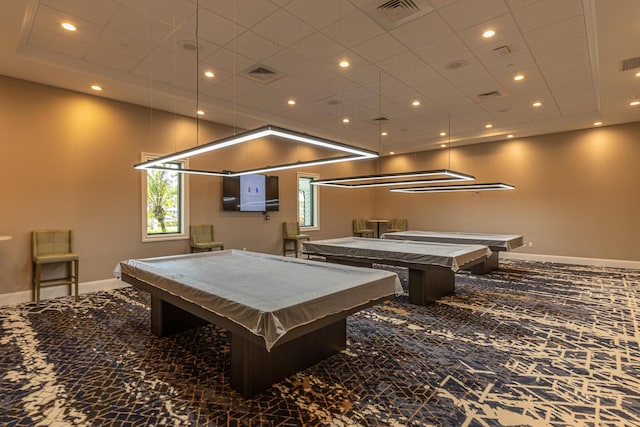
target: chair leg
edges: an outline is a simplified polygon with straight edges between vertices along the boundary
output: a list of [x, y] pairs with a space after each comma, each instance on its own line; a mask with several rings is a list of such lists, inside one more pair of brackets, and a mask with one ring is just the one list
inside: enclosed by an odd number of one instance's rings
[[36, 268], [35, 280], [35, 284], [34, 282], [35, 288], [35, 296], [36, 304], [39, 308], [40, 296], [40, 292], [41, 272], [41, 264], [36, 264], [35, 270]]
[[78, 301], [79, 297], [79, 262], [77, 259], [75, 262], [74, 260], [75, 268], [74, 276], [75, 288], [75, 300]]
[[299, 256], [299, 241], [297, 240], [294, 241], [295, 257], [298, 258]]

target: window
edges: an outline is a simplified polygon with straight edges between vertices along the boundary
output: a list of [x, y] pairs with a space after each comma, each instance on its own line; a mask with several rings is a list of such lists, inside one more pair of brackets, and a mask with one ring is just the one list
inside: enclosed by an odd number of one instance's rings
[[298, 221], [301, 228], [312, 229], [318, 229], [319, 227], [318, 213], [319, 209], [319, 202], [317, 186], [311, 184], [311, 180], [318, 179], [319, 175], [315, 174], [308, 174], [298, 173]]
[[[186, 184], [185, 175], [178, 172], [162, 170], [147, 170], [142, 172], [143, 176], [142, 189], [143, 193], [142, 198], [142, 241], [152, 241], [182, 239], [189, 237], [186, 231], [187, 226], [186, 197]], [[177, 161], [164, 164], [169, 168], [180, 169], [186, 167], [186, 161]], [[143, 161], [150, 160], [157, 156], [143, 155]]]

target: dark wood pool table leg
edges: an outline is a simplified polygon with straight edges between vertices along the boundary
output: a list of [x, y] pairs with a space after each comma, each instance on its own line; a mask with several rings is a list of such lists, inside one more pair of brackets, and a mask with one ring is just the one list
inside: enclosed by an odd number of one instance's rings
[[158, 337], [165, 337], [183, 331], [201, 326], [209, 323], [209, 322], [172, 304], [165, 301], [157, 296], [151, 295], [151, 332]]
[[485, 259], [484, 262], [476, 264], [470, 267], [470, 270], [473, 274], [482, 275], [486, 274], [490, 272], [498, 269], [499, 265], [499, 251], [492, 251], [492, 255]]
[[448, 295], [453, 294], [455, 289], [455, 275], [453, 271], [447, 268], [419, 269], [409, 268], [409, 302], [418, 305], [425, 305], [433, 303], [442, 297]]
[[259, 345], [240, 336], [232, 333], [231, 340], [231, 387], [245, 397], [250, 397], [268, 388], [272, 385], [293, 374], [313, 365], [346, 348], [346, 317], [326, 326], [274, 347], [268, 352], [263, 345]]

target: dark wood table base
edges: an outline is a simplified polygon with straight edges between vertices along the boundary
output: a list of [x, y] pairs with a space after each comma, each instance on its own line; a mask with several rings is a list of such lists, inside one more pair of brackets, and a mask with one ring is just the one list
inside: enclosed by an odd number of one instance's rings
[[[433, 303], [437, 300], [445, 296], [453, 294], [455, 290], [455, 274], [450, 268], [435, 266], [427, 266], [411, 264], [409, 267], [409, 301], [414, 304], [419, 305], [425, 305]], [[326, 261], [339, 264], [371, 268], [373, 263], [387, 264], [407, 267], [407, 263], [387, 261], [387, 260], [374, 261], [367, 259], [351, 257], [325, 256]]]
[[492, 255], [486, 258], [484, 262], [471, 266], [470, 270], [473, 274], [482, 275], [489, 273], [499, 268], [499, 253], [496, 249], [492, 249]]
[[313, 322], [297, 327], [286, 334], [267, 352], [264, 339], [233, 322], [181, 297], [154, 286], [123, 273], [122, 280], [138, 288], [151, 294], [151, 332], [158, 337], [163, 337], [206, 324], [213, 323], [229, 331], [231, 335], [231, 363], [230, 382], [233, 389], [248, 398], [268, 388], [272, 385], [289, 376], [309, 367], [346, 348], [346, 316], [391, 298], [385, 297], [363, 303], [350, 309], [321, 318]]

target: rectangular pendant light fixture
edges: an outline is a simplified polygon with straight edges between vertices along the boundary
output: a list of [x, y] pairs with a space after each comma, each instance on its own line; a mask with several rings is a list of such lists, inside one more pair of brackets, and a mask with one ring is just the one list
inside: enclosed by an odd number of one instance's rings
[[[330, 186], [344, 188], [362, 188], [384, 186], [406, 185], [427, 184], [446, 182], [473, 181], [476, 178], [474, 176], [446, 169], [440, 169], [436, 170], [428, 170], [399, 173], [393, 173], [368, 175], [316, 180], [311, 181], [311, 185]], [[411, 178], [420, 178], [418, 179], [409, 179]]]
[[424, 193], [447, 192], [460, 192], [471, 191], [475, 192], [482, 191], [507, 190], [514, 190], [515, 186], [503, 183], [477, 183], [475, 184], [443, 185], [439, 186], [421, 187], [413, 187], [392, 189], [388, 190], [392, 192], [411, 193]]
[[[374, 158], [379, 157], [376, 152], [337, 142], [327, 139], [271, 125], [266, 125], [261, 127], [217, 140], [203, 145], [197, 146], [168, 155], [160, 157], [134, 165], [135, 169], [141, 169], [170, 170], [174, 172], [219, 176], [237, 176], [256, 173], [262, 173], [280, 170], [320, 165], [340, 162]], [[192, 169], [175, 169], [162, 166], [166, 163], [195, 156], [268, 136], [274, 136], [289, 140], [330, 149], [347, 154], [343, 156], [322, 158], [309, 161], [281, 164], [233, 172], [229, 171], [212, 171]]]

